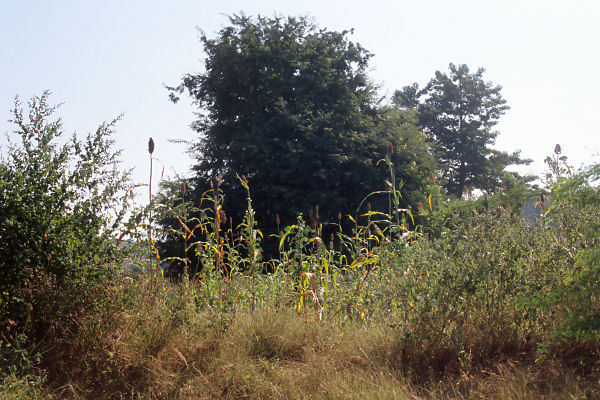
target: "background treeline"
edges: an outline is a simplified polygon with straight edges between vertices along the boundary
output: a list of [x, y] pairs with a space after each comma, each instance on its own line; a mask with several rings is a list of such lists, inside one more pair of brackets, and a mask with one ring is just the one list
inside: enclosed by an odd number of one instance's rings
[[[577, 170], [569, 166], [558, 145], [548, 160], [543, 189], [536, 189], [538, 221], [524, 221], [518, 207], [531, 196], [530, 178], [505, 170], [508, 165], [524, 162], [519, 156], [490, 149], [497, 134], [492, 128], [507, 107], [498, 87], [483, 80], [483, 69], [473, 73], [464, 65], [450, 65], [448, 73], [439, 72], [422, 90], [417, 84], [398, 90], [390, 100], [381, 99], [367, 75], [370, 54], [345, 33], [321, 30], [301, 18], [255, 18], [235, 15], [214, 39], [202, 37], [206, 55], [204, 73], [186, 75], [180, 86], [169, 88], [174, 101], [186, 91], [198, 103], [197, 140], [189, 146], [196, 159], [191, 178], [163, 182], [160, 192], [152, 194], [152, 175], [145, 186], [153, 201], [141, 208], [131, 203], [133, 184], [121, 169], [110, 137], [117, 121], [103, 124], [84, 139], [67, 138], [46, 92], [23, 106], [17, 98], [13, 112], [14, 140], [0, 160], [0, 392], [1, 398], [228, 398], [598, 398], [600, 346], [600, 201], [598, 164]], [[147, 147], [152, 161], [154, 142]]]
[[[530, 162], [519, 158], [518, 152], [511, 154], [492, 149], [497, 133], [493, 129], [499, 118], [508, 108], [498, 86], [484, 80], [482, 68], [472, 73], [466, 65], [449, 65], [449, 72], [438, 72], [422, 90], [415, 84], [397, 91], [391, 99], [381, 98], [368, 74], [370, 52], [351, 40], [351, 31], [337, 32], [320, 29], [303, 18], [253, 18], [242, 15], [230, 17], [230, 25], [218, 32], [216, 38], [201, 37], [205, 53], [204, 72], [186, 75], [179, 86], [170, 88], [172, 101], [178, 101], [181, 94], [187, 93], [198, 107], [198, 118], [191, 126], [200, 136], [188, 149], [196, 159], [193, 176], [187, 180], [187, 200], [197, 205], [203, 193], [217, 186], [225, 196], [224, 208], [236, 226], [245, 207], [245, 195], [237, 177], [245, 176], [251, 186], [253, 202], [260, 228], [265, 234], [278, 233], [278, 227], [294, 223], [299, 212], [306, 218], [318, 208], [321, 223], [341, 223], [339, 216], [363, 214], [370, 202], [372, 209], [390, 212], [390, 200], [384, 193], [372, 197], [358, 208], [369, 193], [389, 191], [393, 182], [401, 195], [399, 207], [416, 210], [438, 186], [446, 197], [462, 198], [463, 194], [480, 193], [487, 195], [510, 191], [522, 202], [531, 179], [506, 170], [507, 166]], [[167, 185], [162, 202], [179, 196], [181, 182]], [[389, 148], [394, 171], [390, 178], [384, 158]], [[166, 242], [163, 252], [167, 256], [175, 249]], [[177, 219], [161, 221], [176, 228]], [[428, 225], [418, 218], [410, 224]]]

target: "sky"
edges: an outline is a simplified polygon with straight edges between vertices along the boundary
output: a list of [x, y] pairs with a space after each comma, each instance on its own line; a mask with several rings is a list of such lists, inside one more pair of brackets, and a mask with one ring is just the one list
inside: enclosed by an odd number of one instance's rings
[[[503, 86], [502, 94], [511, 108], [499, 121], [496, 148], [507, 151], [520, 149], [523, 157], [533, 159], [534, 163], [520, 172], [544, 174], [544, 160], [559, 142], [564, 153], [576, 167], [600, 161], [600, 53], [600, 2], [594, 0], [546, 1], [440, 0], [401, 1], [307, 0], [300, 1], [270, 0], [171, 1], [148, 0], [0, 0], [0, 134], [14, 130], [9, 122], [16, 94], [24, 102], [47, 89], [52, 92], [50, 103], [63, 103], [56, 114], [62, 118], [67, 134], [86, 135], [102, 123], [124, 114], [116, 129], [116, 147], [123, 149], [123, 168], [133, 168], [133, 179], [139, 183], [147, 182], [149, 170], [147, 143], [149, 136], [155, 140], [155, 171], [164, 169], [165, 176], [188, 176], [193, 160], [186, 152], [185, 144], [169, 142], [173, 139], [193, 140], [197, 135], [189, 128], [196, 110], [186, 98], [176, 104], [170, 103], [165, 85], [177, 86], [184, 74], [203, 72], [203, 56], [199, 30], [212, 37], [228, 23], [228, 15], [242, 12], [246, 14], [307, 16], [320, 27], [338, 31], [355, 28], [350, 40], [359, 43], [372, 53], [370, 76], [380, 87], [380, 95], [390, 97], [396, 89], [417, 82], [423, 87], [437, 70], [446, 71], [449, 63], [466, 64], [474, 71], [480, 67], [485, 68], [484, 79]], [[0, 151], [6, 153], [6, 140], [3, 134], [0, 138]]]

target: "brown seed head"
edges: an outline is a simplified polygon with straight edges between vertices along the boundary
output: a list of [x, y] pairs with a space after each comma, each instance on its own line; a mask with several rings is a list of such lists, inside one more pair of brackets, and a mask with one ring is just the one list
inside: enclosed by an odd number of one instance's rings
[[181, 188], [181, 194], [184, 195], [185, 195], [186, 191], [186, 186], [185, 181], [182, 181]]
[[392, 143], [389, 143], [387, 149], [387, 156], [389, 157], [393, 154], [394, 150], [393, 145]]
[[275, 221], [276, 219], [276, 225], [279, 226], [280, 224], [280, 217], [278, 213], [276, 215]]
[[151, 136], [148, 142], [148, 152], [152, 155], [154, 151], [155, 145], [153, 140]]
[[561, 148], [560, 144], [556, 144], [554, 151], [554, 152], [556, 155], [560, 155], [561, 153]]
[[391, 183], [387, 180], [385, 182], [385, 190], [388, 192], [392, 192], [393, 188]]
[[433, 172], [430, 171], [428, 177], [429, 180], [431, 181], [435, 181], [435, 174], [434, 176]]

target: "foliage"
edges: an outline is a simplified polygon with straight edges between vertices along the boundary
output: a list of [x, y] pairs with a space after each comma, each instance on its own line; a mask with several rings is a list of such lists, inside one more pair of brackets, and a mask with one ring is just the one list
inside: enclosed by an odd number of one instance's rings
[[226, 195], [225, 207], [230, 215], [240, 219], [245, 209], [244, 194], [235, 175], [246, 176], [252, 188], [254, 205], [261, 228], [270, 232], [274, 230], [277, 214], [282, 225], [293, 224], [298, 213], [306, 214], [319, 205], [321, 221], [335, 222], [338, 213], [353, 213], [366, 194], [384, 189], [385, 166], [376, 163], [382, 159], [389, 142], [394, 144], [393, 160], [407, 191], [404, 203], [416, 206], [425, 176], [436, 167], [422, 134], [415, 128], [415, 113], [379, 107], [374, 87], [369, 81], [367, 70], [371, 54], [360, 45], [349, 40], [349, 31], [338, 32], [319, 29], [305, 18], [259, 17], [255, 19], [242, 15], [230, 17], [230, 25], [220, 30], [216, 38], [201, 37], [206, 57], [203, 73], [186, 75], [179, 87], [171, 88], [171, 98], [176, 101], [181, 93], [188, 92], [199, 109], [199, 117], [192, 126], [201, 135], [190, 149], [198, 160], [194, 167], [196, 192], [193, 196], [197, 202], [210, 185], [222, 177], [220, 188]]
[[[11, 296], [3, 300], [0, 396], [8, 398], [287, 398], [355, 398], [598, 397], [600, 338], [598, 334], [598, 234], [600, 226], [599, 166], [575, 172], [557, 150], [549, 160], [549, 195], [537, 204], [545, 214], [539, 226], [523, 220], [501, 195], [470, 200], [446, 199], [433, 173], [424, 176], [424, 198], [396, 173], [398, 168], [410, 170], [410, 158], [399, 157], [404, 141], [392, 142], [376, 167], [390, 175], [385, 190], [377, 190], [364, 199], [355, 214], [339, 214], [337, 222], [322, 224], [317, 207], [285, 226], [277, 219], [277, 254], [271, 259], [264, 254], [265, 236], [258, 225], [254, 189], [245, 176], [235, 177], [244, 194], [244, 213], [235, 224], [225, 211], [226, 191], [219, 174], [197, 200], [190, 195], [201, 190], [192, 182], [168, 182], [146, 211], [158, 220], [169, 220], [173, 228], [163, 229], [131, 219], [127, 228], [134, 232], [143, 227], [151, 238], [180, 237], [180, 254], [169, 260], [180, 264], [178, 280], [169, 280], [152, 270], [109, 275], [113, 244], [110, 205], [100, 200], [119, 202], [118, 189], [125, 189], [124, 176], [115, 172], [115, 154], [109, 151], [108, 128], [101, 129], [81, 145], [75, 138], [60, 147], [52, 141], [61, 135], [60, 121], [46, 122], [52, 113], [46, 94], [31, 101], [28, 121], [15, 106], [22, 146], [11, 146], [11, 158], [0, 163], [1, 238], [29, 245], [16, 254], [1, 246], [2, 256], [28, 268], [7, 274], [12, 264], [2, 264], [3, 282]], [[381, 135], [402, 129], [414, 132], [410, 139], [422, 144], [424, 138], [413, 126], [391, 122]], [[382, 107], [390, 120], [416, 118], [413, 111]], [[538, 344], [543, 342], [554, 357], [539, 358]], [[102, 221], [84, 217], [83, 206], [93, 208]], [[402, 207], [413, 192], [417, 207]], [[40, 248], [34, 240], [46, 240]]]
[[419, 110], [419, 123], [436, 146], [438, 159], [442, 167], [442, 174], [447, 192], [459, 197], [473, 190], [478, 189], [488, 193], [497, 191], [501, 188], [514, 186], [514, 179], [523, 180], [519, 175], [505, 170], [508, 165], [527, 163], [531, 160], [522, 160], [517, 152], [510, 154], [490, 148], [499, 133], [493, 130], [500, 116], [509, 108], [500, 93], [502, 87], [483, 80], [484, 69], [480, 68], [473, 74], [465, 64], [457, 66], [449, 64], [449, 74], [437, 71], [434, 78], [421, 90], [417, 83], [395, 92], [394, 99], [399, 106]]
[[[530, 314], [515, 307], [519, 296], [527, 296], [538, 289], [555, 287], [563, 275], [554, 270], [556, 261], [565, 258], [559, 248], [550, 241], [551, 232], [527, 225], [523, 219], [501, 209], [493, 209], [480, 214], [476, 212], [462, 216], [456, 228], [439, 239], [427, 241], [419, 241], [404, 251], [401, 257], [389, 259], [394, 266], [382, 272], [382, 279], [372, 291], [391, 301], [386, 307], [400, 319], [396, 322], [403, 332], [403, 342], [422, 345], [426, 355], [432, 351], [431, 357], [441, 357], [439, 368], [454, 362], [479, 363], [493, 356], [494, 352], [506, 352], [506, 348], [526, 350], [532, 346], [531, 338], [539, 337], [550, 320], [550, 314]], [[386, 282], [400, 282], [387, 286]]]
[[[546, 359], [535, 362], [537, 344], [553, 340], [553, 333], [569, 316], [571, 300], [550, 306], [526, 300], [555, 294], [578, 272], [577, 255], [598, 247], [596, 242], [586, 242], [585, 226], [600, 214], [589, 209], [582, 225], [566, 219], [561, 224], [532, 226], [509, 209], [464, 201], [455, 203], [437, 202], [435, 192], [420, 211], [397, 211], [397, 182], [390, 182], [393, 215], [371, 209], [358, 220], [351, 216], [341, 217], [351, 222], [351, 232], [335, 231], [335, 241], [325, 242], [317, 216], [298, 216], [294, 224], [281, 229], [277, 258], [267, 260], [261, 252], [262, 236], [256, 225], [251, 186], [240, 176], [239, 184], [246, 192], [246, 214], [235, 227], [223, 211], [224, 198], [219, 181], [205, 193], [194, 211], [186, 200], [188, 186], [170, 186], [174, 201], [158, 198], [157, 217], [173, 216], [180, 228], [169, 232], [187, 239], [181, 264], [199, 263], [202, 267], [193, 275], [182, 274], [176, 283], [143, 271], [131, 279], [117, 276], [91, 297], [105, 305], [96, 313], [74, 313], [79, 335], [67, 336], [39, 365], [48, 372], [48, 387], [60, 398], [231, 398], [330, 398], [415, 396], [441, 398], [506, 395], [517, 397], [597, 397], [597, 360], [600, 353], [598, 337], [564, 337], [563, 349], [554, 360]], [[405, 227], [410, 218], [442, 218], [446, 218], [439, 233], [428, 236]], [[8, 376], [5, 386], [38, 390]], [[565, 197], [565, 203], [578, 207], [579, 194]], [[389, 150], [384, 162], [393, 175]], [[559, 211], [552, 211], [545, 217], [558, 219]]]
[[600, 178], [600, 165], [597, 164], [577, 171], [568, 165], [566, 156], [561, 156], [560, 146], [557, 145], [554, 155], [546, 159], [549, 169], [547, 177], [550, 192], [544, 202], [543, 198], [541, 204], [545, 209], [545, 224], [558, 228], [552, 238], [555, 243], [563, 248], [572, 266], [559, 286], [551, 290], [538, 293], [528, 303], [554, 310], [561, 315], [561, 324], [553, 330], [553, 339], [544, 344], [546, 348], [572, 338], [579, 339], [600, 337], [600, 273], [600, 191], [597, 185]]
[[44, 381], [30, 381], [26, 378], [20, 378], [13, 374], [0, 379], [0, 397], [5, 400], [38, 400], [52, 398], [44, 394], [44, 393], [40, 388]]
[[[511, 212], [498, 208], [480, 213], [466, 212], [456, 221], [457, 225], [435, 240], [404, 230], [404, 237], [389, 235], [396, 228], [382, 223], [391, 219], [372, 211], [367, 225], [357, 225], [351, 235], [340, 234], [340, 246], [324, 247], [316, 230], [300, 216], [294, 225], [284, 228], [278, 260], [253, 259], [251, 218], [233, 232], [214, 229], [222, 201], [215, 189], [206, 196], [205, 220], [182, 221], [192, 233], [190, 247], [200, 249], [198, 257], [205, 266], [197, 276], [184, 276], [176, 283], [142, 274], [133, 280], [117, 279], [109, 296], [114, 300], [105, 311], [82, 319], [80, 334], [71, 344], [78, 351], [67, 351], [48, 377], [62, 398], [112, 398], [126, 395], [143, 398], [260, 398], [347, 398], [355, 396], [394, 398], [400, 395], [440, 398], [468, 398], [479, 394], [514, 393], [514, 397], [597, 396], [597, 378], [559, 360], [534, 362], [536, 343], [547, 339], [558, 318], [553, 310], [540, 307], [518, 308], [518, 300], [540, 290], [549, 291], [558, 287], [574, 266], [561, 242], [551, 239], [556, 232], [543, 226], [532, 227]], [[589, 341], [585, 350], [589, 357], [577, 358], [593, 371], [600, 349], [597, 341]], [[257, 274], [247, 267], [254, 263], [269, 274]], [[568, 349], [580, 351], [580, 344], [574, 342]]]
[[[32, 98], [26, 114], [16, 98], [12, 121], [16, 127], [14, 134], [18, 139], [17, 143], [11, 143], [0, 163], [0, 322], [4, 339], [15, 344], [20, 333], [42, 335], [28, 340], [37, 340], [48, 335], [48, 325], [51, 321], [66, 323], [63, 317], [73, 314], [89, 292], [89, 286], [82, 283], [101, 279], [108, 270], [103, 266], [114, 259], [115, 232], [125, 211], [127, 191], [128, 174], [119, 171], [118, 153], [111, 150], [112, 142], [110, 138], [117, 120], [102, 125], [82, 141], [74, 137], [66, 140], [60, 119], [50, 119], [57, 108], [48, 104], [49, 91]], [[92, 307], [96, 303], [87, 299], [85, 303]], [[71, 291], [76, 286], [82, 290]], [[60, 305], [54, 302], [60, 298]]]

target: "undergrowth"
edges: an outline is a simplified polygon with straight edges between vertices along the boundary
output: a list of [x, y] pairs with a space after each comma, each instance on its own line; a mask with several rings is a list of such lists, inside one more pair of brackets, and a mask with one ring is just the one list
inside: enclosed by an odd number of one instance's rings
[[[10, 399], [42, 398], [173, 399], [526, 398], [599, 398], [600, 346], [598, 235], [600, 224], [600, 195], [593, 183], [599, 174], [598, 167], [577, 173], [560, 169], [560, 158], [551, 159], [550, 203], [541, 197], [537, 205], [542, 218], [537, 222], [526, 221], [512, 209], [474, 200], [451, 204], [433, 192], [417, 210], [400, 208], [401, 184], [396, 182], [388, 152], [386, 159], [391, 175], [388, 190], [371, 196], [388, 196], [388, 213], [371, 210], [368, 197], [354, 215], [339, 215], [337, 223], [322, 223], [317, 208], [269, 238], [260, 231], [252, 203], [251, 188], [243, 176], [239, 180], [247, 195], [247, 210], [236, 225], [226, 211], [218, 180], [197, 205], [184, 202], [186, 186], [182, 184], [179, 199], [156, 196], [151, 204], [131, 217], [118, 240], [129, 234], [133, 244], [119, 251], [100, 228], [101, 217], [95, 219], [104, 240], [89, 249], [101, 248], [103, 257], [83, 250], [85, 242], [53, 242], [61, 252], [74, 255], [57, 274], [54, 267], [62, 264], [44, 249], [34, 255], [46, 263], [38, 267], [14, 248], [3, 248], [25, 263], [5, 283], [7, 290], [2, 293], [0, 371], [0, 397]], [[157, 242], [179, 236], [183, 257], [161, 258]], [[125, 270], [111, 257], [125, 251], [133, 266]], [[276, 240], [277, 255], [267, 258], [262, 248], [266, 240]], [[169, 217], [178, 227], [162, 232], [154, 221]], [[24, 218], [36, 231], [40, 237], [48, 236], [36, 224]], [[68, 238], [83, 229], [79, 220]], [[8, 177], [14, 173], [8, 167], [0, 171]], [[10, 231], [11, 238], [19, 239], [19, 231]], [[87, 257], [93, 260], [93, 267], [85, 267]], [[428, 226], [419, 226], [417, 221], [430, 221]], [[64, 236], [57, 227], [52, 235]]]
[[[295, 253], [294, 243], [283, 240], [281, 257], [271, 274], [254, 273], [248, 268], [216, 270], [221, 256], [227, 260], [226, 253], [208, 253], [205, 260], [214, 260], [215, 268], [175, 281], [160, 277], [152, 268], [142, 269], [133, 277], [112, 281], [103, 296], [113, 299], [98, 313], [76, 316], [77, 332], [60, 340], [61, 345], [36, 363], [36, 369], [47, 372], [43, 386], [32, 386], [14, 377], [6, 379], [3, 388], [21, 398], [43, 392], [49, 398], [245, 399], [420, 398], [592, 398], [597, 396], [599, 342], [593, 337], [565, 337], [558, 343], [554, 334], [564, 320], [562, 310], [537, 306], [527, 301], [535, 292], [542, 296], [558, 289], [577, 264], [566, 244], [563, 230], [541, 225], [532, 226], [504, 209], [466, 215], [453, 232], [436, 239], [408, 235], [386, 240], [380, 236], [380, 245], [360, 249], [357, 257], [342, 264], [335, 264], [344, 255], [326, 247], [304, 248], [301, 254]], [[358, 249], [357, 241], [370, 240], [367, 232], [357, 231], [350, 244]], [[321, 245], [311, 235], [305, 245]]]

